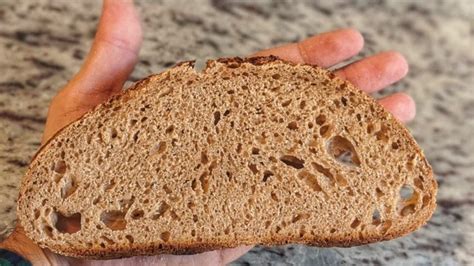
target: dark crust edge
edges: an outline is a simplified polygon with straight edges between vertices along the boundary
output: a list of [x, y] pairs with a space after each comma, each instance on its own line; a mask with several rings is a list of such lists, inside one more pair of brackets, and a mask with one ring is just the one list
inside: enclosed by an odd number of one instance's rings
[[[80, 258], [99, 259], [106, 259], [145, 255], [172, 254], [194, 254], [212, 250], [235, 247], [241, 245], [251, 245], [260, 244], [269, 246], [285, 244], [304, 244], [322, 247], [347, 247], [367, 244], [382, 241], [389, 240], [406, 235], [426, 224], [433, 214], [436, 207], [436, 197], [438, 186], [431, 167], [425, 157], [423, 152], [405, 126], [395, 118], [371, 97], [349, 82], [337, 77], [334, 72], [314, 65], [293, 63], [282, 60], [275, 56], [241, 58], [237, 57], [221, 58], [207, 61], [207, 69], [217, 62], [225, 65], [230, 68], [235, 68], [246, 62], [258, 66], [277, 62], [281, 64], [305, 66], [323, 70], [332, 79], [339, 79], [347, 85], [345, 90], [350, 90], [374, 105], [377, 113], [385, 113], [389, 115], [389, 121], [395, 124], [399, 128], [400, 132], [420, 156], [428, 171], [427, 180], [431, 180], [430, 195], [432, 199], [430, 203], [420, 215], [418, 221], [389, 232], [380, 237], [364, 238], [357, 238], [351, 235], [344, 238], [339, 238], [316, 240], [307, 238], [298, 240], [278, 238], [270, 238], [257, 243], [249, 241], [244, 241], [237, 243], [230, 241], [226, 243], [195, 243], [191, 242], [187, 243], [163, 244], [158, 245], [154, 244], [137, 246], [123, 246], [107, 250], [93, 249], [68, 249], [60, 245], [50, 246], [43, 246], [58, 254]], [[194, 68], [194, 61], [184, 61], [167, 70], [158, 74], [154, 74], [136, 82], [133, 86], [112, 97], [104, 103], [98, 105], [58, 131], [44, 144], [40, 148], [32, 158], [30, 165], [52, 140], [72, 124], [94, 112], [99, 108], [105, 108], [115, 101], [126, 100], [131, 91], [143, 89], [153, 78], [165, 75], [175, 68]], [[22, 196], [29, 179], [29, 166], [22, 181], [18, 201], [22, 201]], [[20, 204], [18, 203], [17, 212], [20, 213]], [[18, 217], [21, 225], [23, 220]]]

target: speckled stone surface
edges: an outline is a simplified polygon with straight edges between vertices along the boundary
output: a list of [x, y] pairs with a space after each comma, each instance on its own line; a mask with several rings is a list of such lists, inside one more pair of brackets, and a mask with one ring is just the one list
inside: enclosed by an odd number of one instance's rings
[[[363, 32], [366, 42], [362, 56], [393, 48], [403, 53], [410, 63], [411, 71], [405, 80], [391, 87], [390, 91], [403, 90], [413, 95], [418, 105], [418, 117], [409, 126], [433, 166], [439, 182], [438, 209], [429, 224], [413, 234], [393, 241], [352, 248], [318, 248], [301, 246], [257, 247], [237, 261], [234, 265], [312, 265], [321, 264], [459, 265], [474, 264], [474, 142], [471, 137], [474, 132], [474, 37], [474, 2], [469, 0], [449, 1], [359, 1], [353, 4], [346, 1], [328, 1], [324, 4], [308, 1], [292, 2], [242, 1], [138, 1], [145, 31], [145, 38], [140, 61], [130, 79], [135, 80], [154, 72], [158, 72], [180, 60], [249, 54], [261, 48], [298, 40], [316, 33], [347, 26], [355, 27]], [[91, 44], [100, 11], [100, 1], [0, 0], [0, 239], [6, 236], [15, 224], [15, 204], [19, 181], [33, 155], [38, 148], [49, 101], [78, 69]]]

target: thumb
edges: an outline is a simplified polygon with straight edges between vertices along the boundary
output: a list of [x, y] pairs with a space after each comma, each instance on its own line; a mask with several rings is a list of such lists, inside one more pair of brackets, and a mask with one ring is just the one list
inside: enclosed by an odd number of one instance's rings
[[133, 0], [104, 0], [102, 14], [100, 20], [98, 29], [91, 49], [81, 69], [64, 89], [77, 96], [83, 95], [91, 105], [95, 105], [103, 101], [111, 95], [121, 90], [124, 83], [132, 71], [138, 59], [138, 55], [142, 41], [142, 31], [138, 15], [133, 4]]
[[112, 95], [121, 90], [124, 83], [132, 71], [137, 61], [142, 39], [142, 31], [138, 15], [131, 0], [104, 0], [103, 7], [98, 29], [91, 49], [81, 69], [54, 98], [50, 105], [43, 137], [43, 143], [51, 137], [60, 129], [80, 117], [89, 110], [108, 99]]

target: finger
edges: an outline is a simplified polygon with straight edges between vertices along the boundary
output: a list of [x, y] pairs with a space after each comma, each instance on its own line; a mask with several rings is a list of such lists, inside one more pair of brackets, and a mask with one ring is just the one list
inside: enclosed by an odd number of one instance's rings
[[225, 264], [227, 264], [237, 259], [249, 251], [254, 247], [252, 246], [243, 246], [239, 247], [230, 249], [225, 249], [221, 250], [221, 254], [222, 260], [224, 263]]
[[323, 33], [309, 38], [298, 43], [289, 44], [261, 51], [254, 54], [253, 56], [266, 56], [273, 55], [279, 57], [284, 60], [290, 61], [296, 63], [303, 63], [321, 66], [322, 67], [329, 67], [336, 64], [357, 54], [362, 49], [364, 42], [362, 35], [357, 31], [353, 29], [341, 29], [335, 31]]
[[385, 109], [391, 113], [398, 119], [403, 122], [407, 122], [413, 120], [415, 116], [416, 112], [416, 106], [414, 100], [408, 95], [404, 93], [395, 93], [395, 94], [385, 97], [379, 100], [379, 102]]
[[[104, 0], [103, 7], [98, 29], [91, 50], [84, 64], [79, 72], [74, 78], [67, 88], [81, 94], [86, 94], [88, 98], [91, 96], [99, 102], [104, 101], [103, 97], [109, 97], [112, 93], [120, 90], [137, 62], [138, 55], [142, 40], [142, 31], [138, 15], [133, 5], [133, 0]], [[96, 101], [91, 104], [97, 104]]]
[[335, 74], [349, 81], [357, 87], [369, 93], [379, 90], [402, 79], [408, 73], [408, 65], [406, 59], [399, 52], [389, 51], [390, 52], [385, 52], [363, 59], [337, 70]]
[[193, 255], [163, 255], [159, 256], [160, 262], [161, 262], [167, 265], [225, 265], [229, 263], [238, 258], [250, 250], [254, 246], [241, 246], [243, 247], [232, 248], [205, 252]]

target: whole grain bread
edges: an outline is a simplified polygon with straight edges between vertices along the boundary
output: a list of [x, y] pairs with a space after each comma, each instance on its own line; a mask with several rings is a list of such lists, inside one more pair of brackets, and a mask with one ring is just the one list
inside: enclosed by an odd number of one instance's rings
[[244, 59], [234, 58], [209, 61], [205, 70], [199, 73], [194, 70], [192, 62], [184, 62], [163, 73], [146, 78], [122, 94], [99, 106], [62, 130], [36, 154], [22, 182], [18, 206], [18, 217], [28, 236], [40, 245], [57, 253], [75, 257], [106, 258], [167, 253], [186, 254], [221, 248], [252, 244], [272, 245], [298, 243], [321, 246], [351, 246], [395, 238], [406, 234], [425, 224], [434, 211], [437, 186], [432, 171], [421, 150], [405, 128], [369, 96], [332, 73], [314, 66], [290, 64], [271, 57]]

